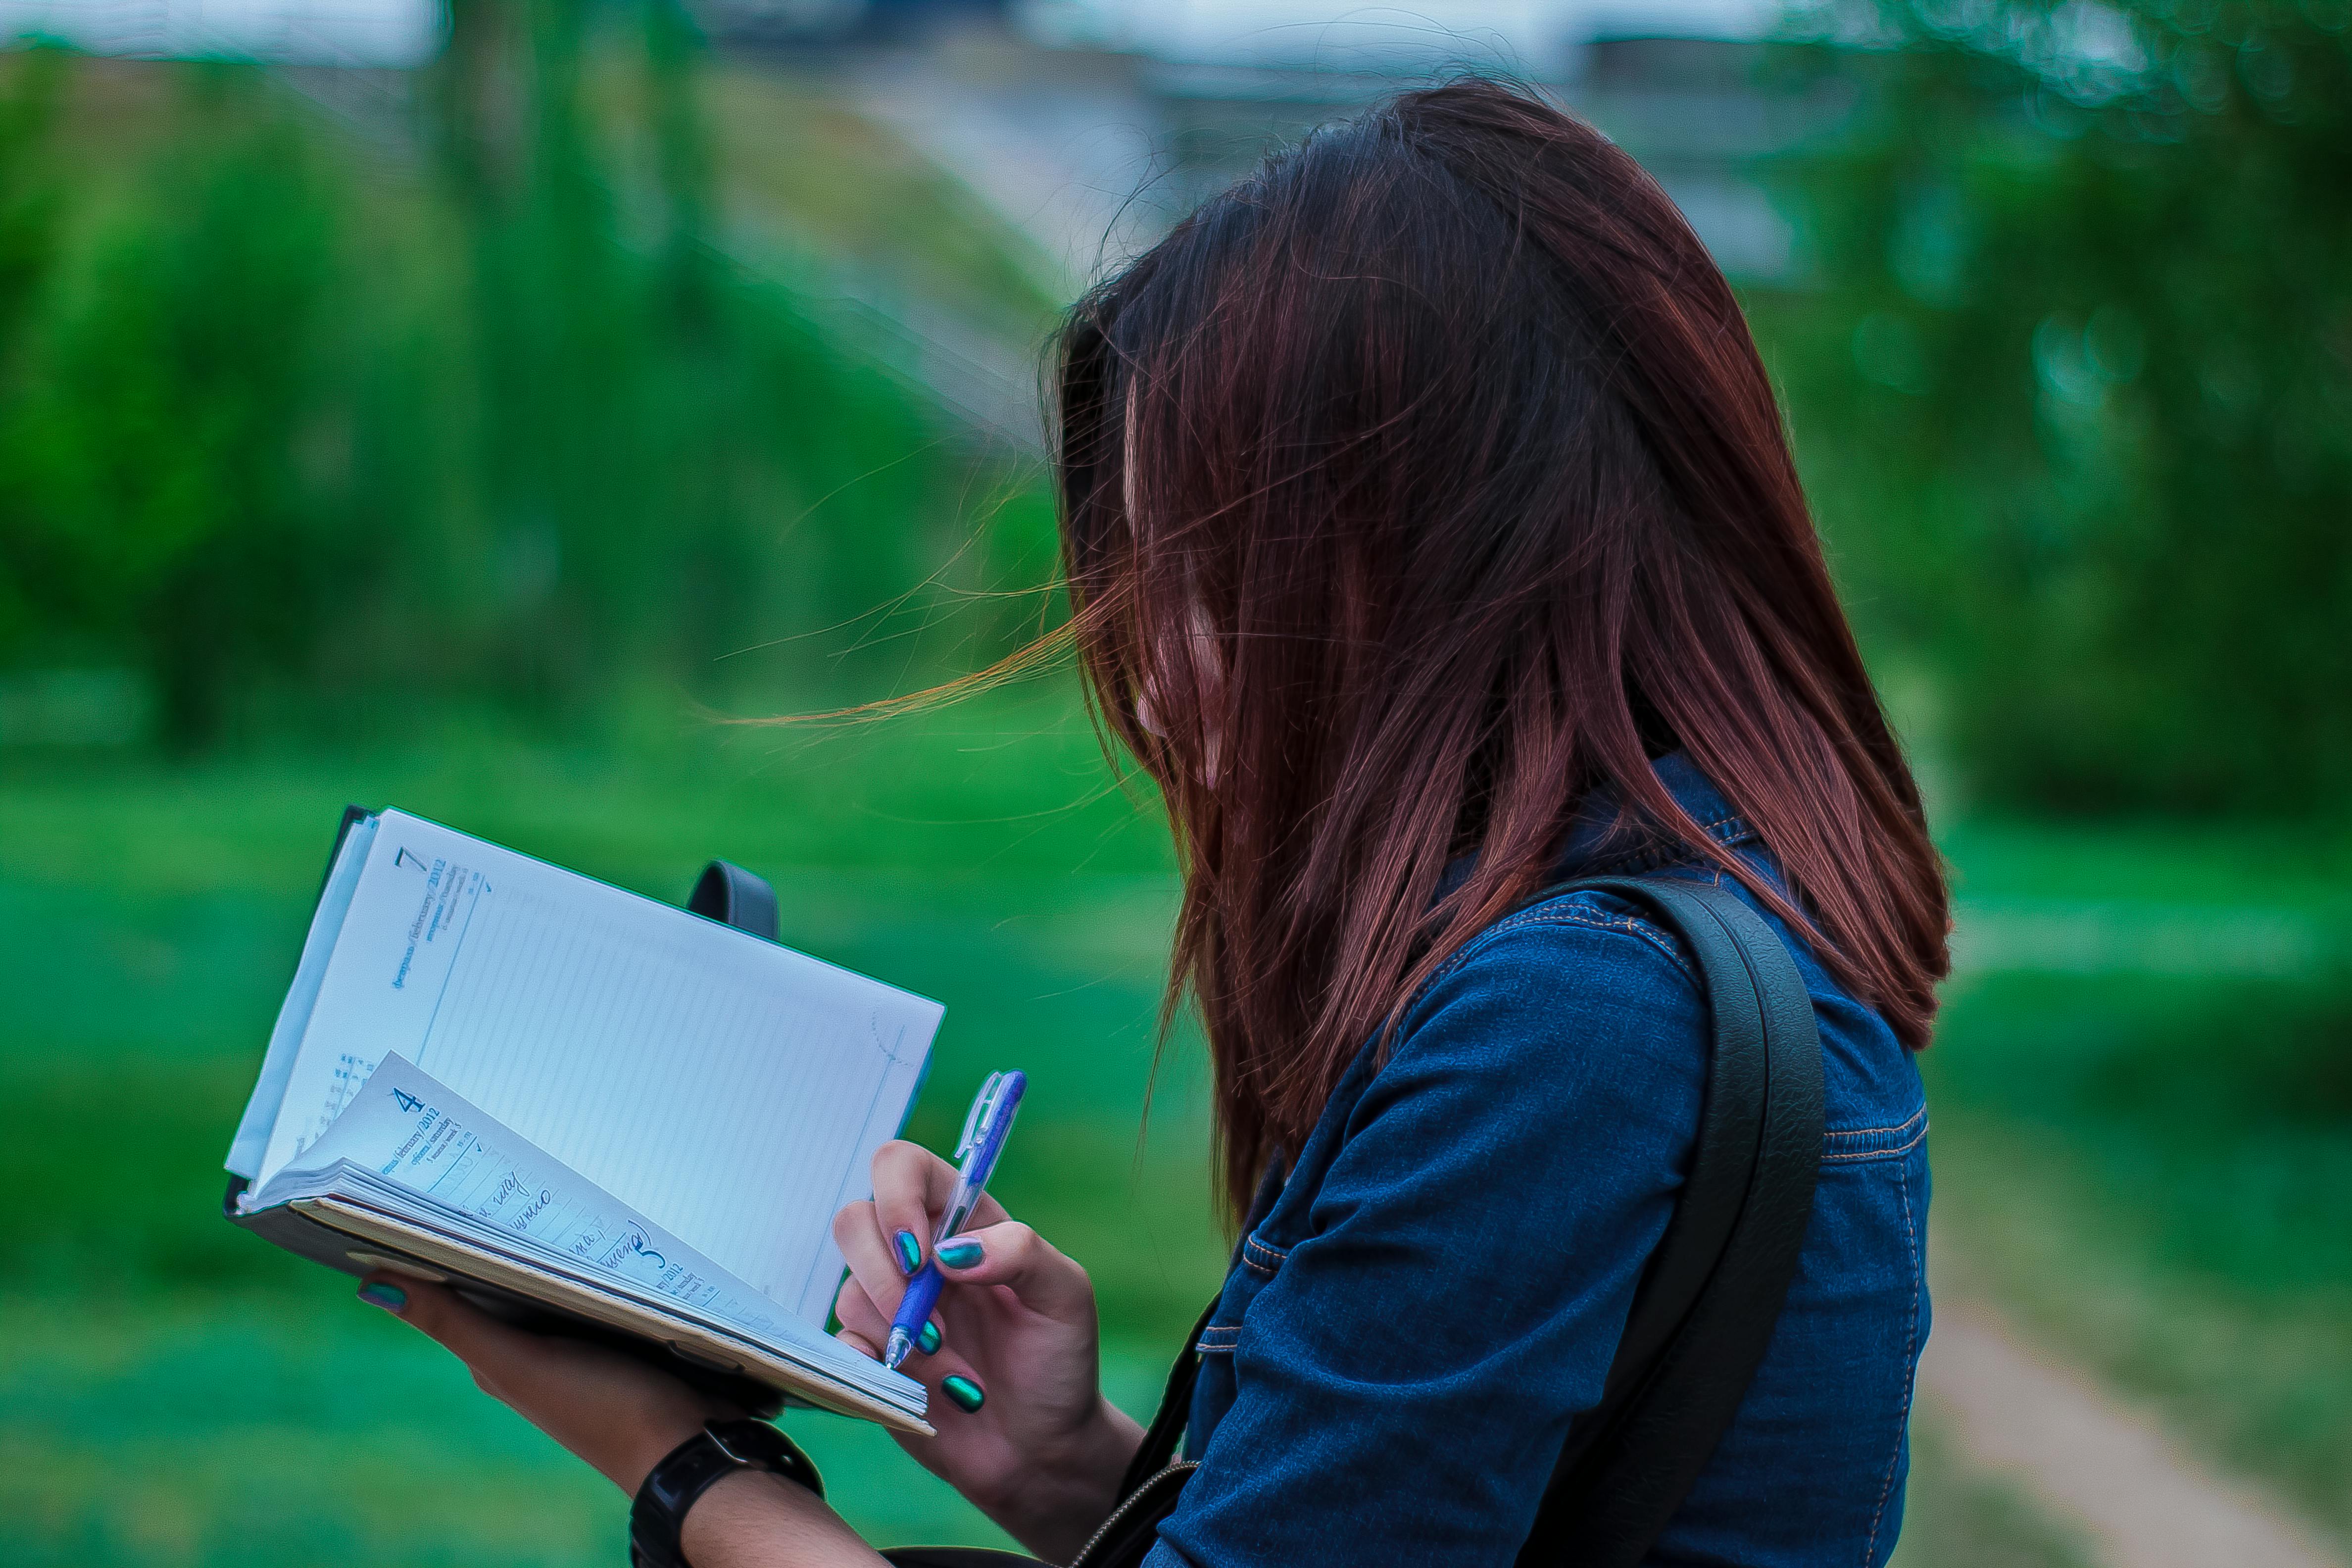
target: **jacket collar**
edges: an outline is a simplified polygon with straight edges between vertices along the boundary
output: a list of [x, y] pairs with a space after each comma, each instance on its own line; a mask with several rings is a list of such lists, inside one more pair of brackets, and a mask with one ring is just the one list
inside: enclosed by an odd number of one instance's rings
[[[1695, 859], [1689, 845], [1660, 841], [1655, 833], [1622, 819], [1615, 791], [1604, 787], [1591, 793], [1576, 813], [1553, 868], [1553, 880], [1600, 875], [1630, 875]], [[1727, 848], [1757, 839], [1754, 831], [1685, 752], [1678, 750], [1654, 761], [1653, 770], [1672, 796], [1711, 839]], [[1463, 884], [1475, 863], [1475, 856], [1465, 855], [1450, 863], [1434, 894], [1440, 899]]]
[[[1562, 877], [1636, 872], [1691, 858], [1688, 846], [1659, 842], [1655, 832], [1622, 816], [1615, 791], [1606, 788], [1594, 791], [1580, 806], [1565, 839], [1555, 870]], [[1652, 769], [1670, 795], [1711, 839], [1727, 847], [1755, 839], [1756, 834], [1685, 752], [1678, 750], [1655, 760]]]

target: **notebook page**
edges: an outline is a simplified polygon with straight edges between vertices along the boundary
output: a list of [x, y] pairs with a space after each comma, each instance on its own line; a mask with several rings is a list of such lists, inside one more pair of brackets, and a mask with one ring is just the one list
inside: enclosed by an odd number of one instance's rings
[[252, 1181], [259, 1173], [272, 1128], [277, 1121], [299, 1047], [378, 825], [374, 817], [354, 822], [343, 836], [310, 926], [295, 975], [273, 1028], [262, 1067], [224, 1163], [226, 1170]]
[[539, 1152], [396, 1055], [388, 1056], [327, 1134], [307, 1151], [302, 1167], [284, 1170], [253, 1197], [255, 1209], [319, 1196], [355, 1197], [383, 1212], [510, 1258], [642, 1299], [661, 1299], [685, 1321], [718, 1327], [920, 1415], [925, 1402], [921, 1386], [859, 1354], [728, 1273], [676, 1237]]
[[772, 1336], [801, 1351], [823, 1350], [807, 1324], [606, 1194], [570, 1173], [394, 1054], [387, 1056], [347, 1111], [309, 1152], [301, 1167], [284, 1170], [253, 1197], [257, 1208], [334, 1190], [338, 1170], [347, 1165], [573, 1265], [597, 1270], [754, 1336]]
[[872, 1149], [896, 1132], [941, 1016], [938, 1004], [402, 813], [385, 812], [320, 989], [260, 1173], [263, 1183], [318, 1139], [387, 1053], [397, 1052], [505, 1126], [810, 1321], [822, 1323], [841, 1264], [829, 1235], [832, 1213], [866, 1190]]

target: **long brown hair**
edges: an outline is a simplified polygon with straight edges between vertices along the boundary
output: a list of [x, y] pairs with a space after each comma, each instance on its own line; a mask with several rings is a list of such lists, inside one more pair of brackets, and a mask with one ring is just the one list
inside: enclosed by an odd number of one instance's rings
[[[1473, 80], [1406, 95], [1273, 158], [1077, 304], [1060, 344], [1058, 470], [1074, 636], [1099, 714], [1165, 794], [1185, 878], [1169, 1000], [1196, 999], [1213, 1051], [1224, 1195], [1238, 1209], [1274, 1146], [1298, 1147], [1347, 1066], [1451, 952], [1546, 880], [1579, 805], [1606, 790], [1621, 843], [1681, 844], [1738, 879], [1812, 938], [1823, 963], [1914, 1047], [1926, 1044], [1947, 959], [1947, 895], [1916, 790], [1832, 589], [1767, 376], [1731, 290], [1673, 203], [1630, 157], [1571, 116], [1495, 83]], [[1708, 837], [1657, 781], [1652, 758], [1682, 747], [1761, 837], [1786, 878], [1787, 898]]]

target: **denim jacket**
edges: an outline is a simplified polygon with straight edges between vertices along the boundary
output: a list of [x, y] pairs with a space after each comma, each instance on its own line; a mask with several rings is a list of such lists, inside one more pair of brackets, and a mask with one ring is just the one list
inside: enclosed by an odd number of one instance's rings
[[[1201, 1465], [1161, 1531], [1148, 1568], [1315, 1568], [1324, 1564], [1507, 1565], [1514, 1561], [1571, 1422], [1597, 1402], [1645, 1262], [1662, 1237], [1695, 1145], [1710, 1039], [1702, 992], [1678, 941], [1613, 897], [1580, 892], [1519, 910], [1473, 938], [1413, 1002], [1382, 1065], [1368, 1051], [1350, 1068], [1286, 1173], [1270, 1174], [1207, 1328], [1185, 1448]], [[1826, 1131], [1814, 1205], [1797, 1273], [1762, 1365], [1722, 1444], [1647, 1560], [1652, 1563], [1877, 1567], [1891, 1553], [1902, 1518], [1914, 1367], [1929, 1323], [1923, 1251], [1928, 1185], [1924, 1096], [1916, 1066], [1879, 1016], [1841, 990], [1801, 942], [1790, 942], [1814, 1005], [1825, 1060]], [[1771, 870], [1755, 835], [1679, 753], [1656, 763], [1659, 777], [1715, 839]], [[1656, 859], [1601, 854], [1598, 811], [1570, 839], [1562, 877], [1657, 869]]]

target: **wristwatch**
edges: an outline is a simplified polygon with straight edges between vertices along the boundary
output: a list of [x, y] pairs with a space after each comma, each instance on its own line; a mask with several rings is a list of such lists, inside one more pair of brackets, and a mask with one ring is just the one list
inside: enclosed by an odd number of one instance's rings
[[671, 1451], [648, 1473], [633, 1503], [630, 1517], [630, 1559], [633, 1568], [688, 1568], [681, 1549], [681, 1531], [688, 1510], [713, 1484], [740, 1469], [760, 1469], [781, 1476], [824, 1496], [823, 1481], [814, 1463], [782, 1431], [766, 1422], [751, 1419], [706, 1422], [704, 1429]]

